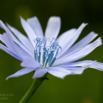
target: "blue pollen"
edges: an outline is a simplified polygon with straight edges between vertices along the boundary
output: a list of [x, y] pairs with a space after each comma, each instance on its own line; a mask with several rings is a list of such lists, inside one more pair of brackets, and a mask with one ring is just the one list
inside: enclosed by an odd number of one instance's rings
[[44, 39], [40, 38], [36, 38], [34, 41], [36, 45], [35, 44], [34, 52], [34, 56], [35, 60], [39, 62], [42, 66], [42, 68], [44, 68], [52, 66], [56, 59], [56, 57], [61, 48], [58, 44], [58, 42], [55, 42], [57, 41], [53, 38], [50, 42], [50, 39], [46, 39], [42, 38]]

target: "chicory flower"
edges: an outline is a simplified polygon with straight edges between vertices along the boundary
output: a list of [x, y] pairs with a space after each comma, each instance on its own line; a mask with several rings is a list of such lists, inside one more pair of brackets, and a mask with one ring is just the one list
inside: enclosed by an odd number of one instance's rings
[[44, 34], [41, 26], [37, 17], [31, 17], [33, 18], [29, 18], [26, 22], [23, 18], [21, 18], [21, 22], [22, 26], [25, 31], [27, 35], [27, 37], [23, 35], [23, 34], [13, 27], [7, 24], [7, 27], [1, 20], [0, 23], [0, 27], [6, 31], [6, 32], [2, 34], [4, 35], [0, 34], [0, 40], [6, 45], [0, 44], [0, 49], [1, 49], [15, 58], [21, 61], [21, 66], [24, 67], [24, 68], [9, 76], [6, 79], [14, 77], [18, 77], [24, 75], [33, 71], [35, 71], [34, 76], [33, 74], [33, 79], [36, 78], [40, 78], [44, 76], [44, 75], [48, 73], [52, 74], [52, 75], [62, 79], [67, 75], [82, 74], [84, 70], [88, 68], [92, 68], [97, 69], [102, 71], [103, 69], [103, 63], [98, 62], [96, 61], [88, 60], [80, 61], [76, 61], [86, 56], [92, 52], [97, 47], [102, 45], [102, 42], [100, 36], [97, 40], [93, 41], [97, 36], [97, 34], [93, 32], [91, 32], [85, 37], [81, 40], [75, 44], [74, 44], [76, 40], [77, 40], [83, 29], [87, 24], [86, 23], [82, 23], [78, 29], [73, 28], [61, 34], [62, 35], [58, 37], [59, 31], [60, 31], [61, 21], [59, 17], [50, 17], [49, 21], [48, 21], [45, 33], [45, 36]]

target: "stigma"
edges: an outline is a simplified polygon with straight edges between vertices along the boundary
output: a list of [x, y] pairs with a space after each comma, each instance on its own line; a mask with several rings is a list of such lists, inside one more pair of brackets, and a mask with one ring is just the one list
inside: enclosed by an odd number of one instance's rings
[[48, 37], [48, 39], [41, 38], [37, 38], [33, 41], [35, 42], [34, 55], [34, 59], [39, 62], [42, 66], [42, 68], [51, 67], [55, 61], [56, 59], [57, 54], [60, 52], [61, 48], [61, 46], [59, 46], [58, 42], [55, 42], [57, 41], [53, 38], [51, 41]]

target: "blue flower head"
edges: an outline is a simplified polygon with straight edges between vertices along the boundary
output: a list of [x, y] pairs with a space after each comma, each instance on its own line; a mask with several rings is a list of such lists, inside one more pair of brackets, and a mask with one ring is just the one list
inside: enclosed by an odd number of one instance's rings
[[[67, 75], [78, 74], [82, 74], [84, 70], [88, 68], [92, 68], [97, 69], [102, 71], [103, 69], [103, 63], [97, 62], [98, 61], [87, 60], [76, 62], [74, 62], [84, 57], [90, 53], [96, 48], [101, 45], [102, 45], [101, 38], [96, 39], [98, 40], [93, 41], [93, 38], [94, 40], [97, 36], [97, 34], [93, 32], [91, 32], [85, 37], [81, 40], [75, 44], [74, 44], [76, 40], [77, 40], [83, 29], [87, 24], [83, 23], [82, 23], [78, 29], [73, 28], [65, 32], [58, 37], [59, 32], [60, 30], [61, 22], [59, 17], [50, 17], [49, 21], [48, 21], [45, 33], [45, 36], [44, 34], [38, 19], [36, 18], [38, 17], [31, 17], [33, 18], [29, 18], [26, 22], [23, 18], [21, 18], [21, 22], [22, 26], [25, 31], [27, 35], [27, 37], [25, 36], [16, 29], [13, 27], [9, 25], [6, 26], [1, 20], [0, 23], [0, 27], [6, 31], [6, 32], [2, 34], [4, 35], [0, 34], [0, 40], [7, 46], [5, 46], [2, 44], [0, 44], [0, 49], [1, 49], [9, 54], [15, 58], [21, 61], [21, 66], [24, 67], [24, 68], [9, 76], [6, 79], [14, 77], [18, 77], [24, 75], [33, 71], [35, 71], [34, 76], [33, 74], [33, 79], [42, 77], [47, 73], [49, 73], [59, 78], [63, 78]], [[91, 43], [92, 40], [93, 42]]]

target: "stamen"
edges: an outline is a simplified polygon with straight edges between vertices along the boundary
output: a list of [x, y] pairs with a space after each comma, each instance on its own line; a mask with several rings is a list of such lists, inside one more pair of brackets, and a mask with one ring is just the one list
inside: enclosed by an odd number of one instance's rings
[[56, 59], [56, 57], [58, 53], [61, 48], [58, 44], [58, 42], [55, 42], [57, 41], [53, 38], [51, 41], [48, 39], [36, 38], [34, 41], [36, 45], [35, 44], [34, 52], [34, 56], [35, 60], [41, 63], [42, 67], [43, 68], [47, 67], [52, 66]]

